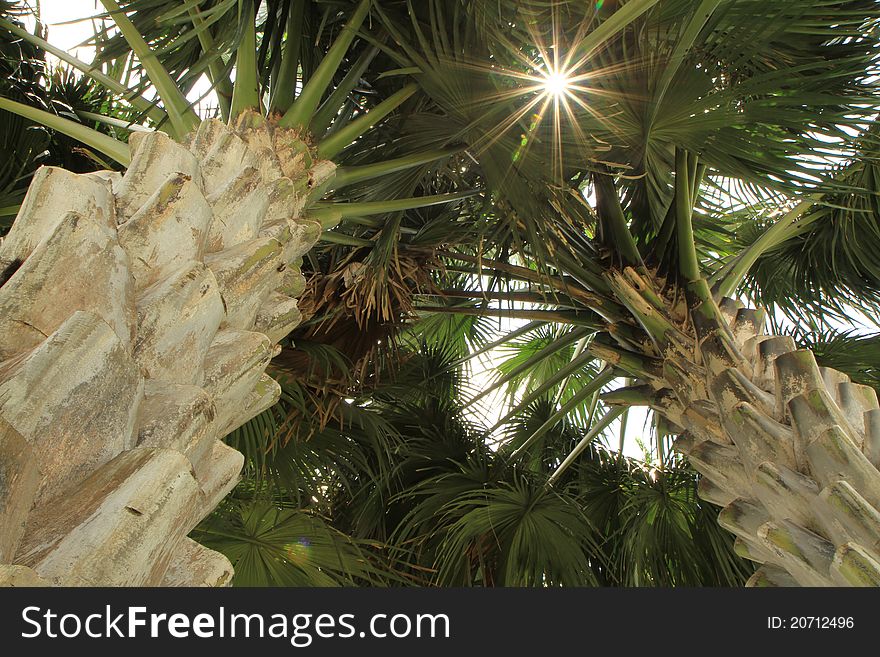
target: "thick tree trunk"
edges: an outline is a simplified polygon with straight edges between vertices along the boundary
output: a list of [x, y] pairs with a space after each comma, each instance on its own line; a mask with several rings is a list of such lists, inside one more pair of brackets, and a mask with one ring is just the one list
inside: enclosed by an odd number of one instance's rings
[[[880, 411], [874, 389], [851, 382], [845, 374], [818, 366], [811, 351], [797, 349], [791, 337], [764, 335], [761, 314], [726, 299], [719, 306], [691, 303], [691, 311], [632, 270], [610, 276], [619, 297], [653, 336], [663, 333], [662, 343], [634, 345], [642, 360], [639, 368], [650, 384], [617, 396], [621, 402], [641, 394], [682, 433], [675, 445], [702, 475], [699, 496], [723, 507], [718, 521], [736, 535], [735, 551], [742, 556], [763, 564], [747, 584], [754, 586], [825, 586], [880, 585]], [[628, 355], [609, 349], [604, 356], [619, 363]]]
[[37, 173], [15, 224], [0, 247], [0, 268], [8, 279], [0, 290], [0, 565], [0, 581], [8, 584], [103, 585], [220, 585], [229, 583], [233, 571], [226, 558], [189, 540], [186, 535], [236, 485], [244, 457], [220, 441], [223, 436], [278, 400], [280, 387], [264, 373], [278, 342], [301, 320], [295, 299], [305, 284], [297, 263], [320, 235], [321, 225], [302, 216], [311, 191], [333, 175], [333, 164], [314, 160], [310, 148], [291, 130], [277, 129], [254, 113], [244, 113], [234, 128], [206, 120], [187, 146], [158, 133], [131, 135], [132, 163], [127, 172], [78, 175], [48, 167]]

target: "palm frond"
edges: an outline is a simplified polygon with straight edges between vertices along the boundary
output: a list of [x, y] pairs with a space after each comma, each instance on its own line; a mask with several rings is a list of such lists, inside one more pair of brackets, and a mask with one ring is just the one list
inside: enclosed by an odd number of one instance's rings
[[226, 555], [235, 567], [234, 586], [348, 586], [381, 583], [389, 572], [374, 562], [375, 558], [368, 554], [369, 546], [360, 544], [327, 525], [321, 518], [302, 510], [280, 506], [269, 501], [226, 502], [194, 531], [193, 537], [203, 544]]

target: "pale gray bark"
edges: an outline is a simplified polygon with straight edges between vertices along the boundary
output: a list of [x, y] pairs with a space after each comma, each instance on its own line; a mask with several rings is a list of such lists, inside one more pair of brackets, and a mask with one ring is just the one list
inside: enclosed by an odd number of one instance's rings
[[321, 225], [304, 217], [309, 191], [333, 175], [333, 163], [313, 160], [313, 153], [294, 131], [276, 128], [254, 113], [245, 113], [233, 128], [212, 120], [203, 123], [188, 145], [178, 144], [160, 132], [131, 135], [132, 164], [123, 176], [110, 172], [82, 175], [48, 167], [37, 172], [13, 227], [0, 246], [0, 269], [13, 274], [0, 289], [0, 565], [0, 585], [229, 585], [233, 571], [228, 559], [189, 540], [187, 535], [237, 483], [244, 457], [219, 439], [277, 401], [281, 388], [264, 372], [280, 341], [301, 319], [294, 297], [303, 290], [297, 262], [319, 237]]
[[[853, 383], [845, 374], [818, 366], [812, 352], [797, 348], [792, 338], [764, 334], [762, 315], [725, 298], [712, 315], [699, 308], [688, 311], [680, 304], [642, 312], [656, 326], [669, 326], [664, 344], [645, 348], [653, 371], [641, 393], [649, 398], [651, 406], [670, 420], [681, 434], [674, 445], [702, 475], [697, 494], [722, 507], [719, 523], [736, 535], [736, 553], [762, 565], [747, 584], [751, 586], [880, 586], [880, 412], [874, 388]], [[624, 299], [643, 294], [617, 276]], [[626, 275], [644, 286], [651, 284], [630, 271]], [[654, 299], [662, 299], [658, 288], [654, 288]]]

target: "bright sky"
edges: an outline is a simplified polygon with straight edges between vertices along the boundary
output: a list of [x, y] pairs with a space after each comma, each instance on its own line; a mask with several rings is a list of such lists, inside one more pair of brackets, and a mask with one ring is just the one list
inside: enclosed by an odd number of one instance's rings
[[[87, 47], [76, 47], [93, 34], [92, 22], [81, 20], [98, 14], [104, 10], [97, 0], [27, 0], [25, 3], [33, 8], [39, 6], [42, 22], [49, 26], [49, 36], [47, 40], [54, 45], [85, 61], [91, 61], [95, 49]], [[28, 29], [33, 29], [33, 19], [25, 20]], [[70, 21], [79, 21], [72, 24], [62, 24]]]
[[[41, 22], [48, 27], [48, 41], [53, 45], [68, 52], [75, 57], [86, 62], [91, 62], [95, 52], [93, 47], [81, 45], [94, 34], [94, 26], [101, 22], [91, 18], [104, 12], [103, 5], [96, 0], [24, 0], [32, 8], [39, 7]], [[211, 86], [204, 76], [194, 87], [188, 97], [191, 102], [196, 102]], [[216, 103], [214, 93], [209, 93], [204, 99], [196, 104], [196, 110], [203, 115], [207, 112], [211, 112]], [[34, 19], [28, 16], [24, 22], [27, 28], [32, 31], [34, 26]], [[49, 61], [57, 63], [57, 59], [50, 55]]]

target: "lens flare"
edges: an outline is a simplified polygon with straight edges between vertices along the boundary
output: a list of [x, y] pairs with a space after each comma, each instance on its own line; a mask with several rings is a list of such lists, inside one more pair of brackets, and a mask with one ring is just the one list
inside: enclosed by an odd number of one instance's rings
[[[505, 57], [495, 58], [489, 67], [478, 61], [461, 61], [462, 68], [491, 75], [495, 88], [481, 99], [497, 108], [487, 113], [493, 115], [494, 125], [471, 144], [471, 150], [479, 153], [506, 137], [510, 137], [510, 167], [519, 166], [533, 152], [549, 165], [548, 175], [560, 178], [565, 175], [565, 164], [568, 158], [594, 157], [610, 148], [604, 141], [586, 133], [582, 127], [584, 120], [606, 124], [608, 119], [600, 114], [602, 106], [597, 101], [609, 95], [602, 87], [600, 78], [613, 72], [611, 68], [600, 66], [596, 56], [596, 46], [586, 47], [587, 36], [594, 28], [593, 20], [585, 20], [573, 28], [562, 29], [564, 20], [553, 10], [552, 34], [532, 27], [538, 22], [526, 22], [525, 29], [529, 32], [531, 48], [510, 48]], [[600, 9], [604, 2], [596, 1], [595, 8]]]
[[297, 542], [288, 544], [284, 546], [287, 558], [293, 563], [299, 565], [303, 565], [309, 561], [310, 557], [310, 549], [311, 543], [308, 538], [302, 537]]
[[568, 75], [560, 71], [551, 71], [544, 79], [542, 85], [545, 93], [559, 99], [568, 89], [571, 81]]

